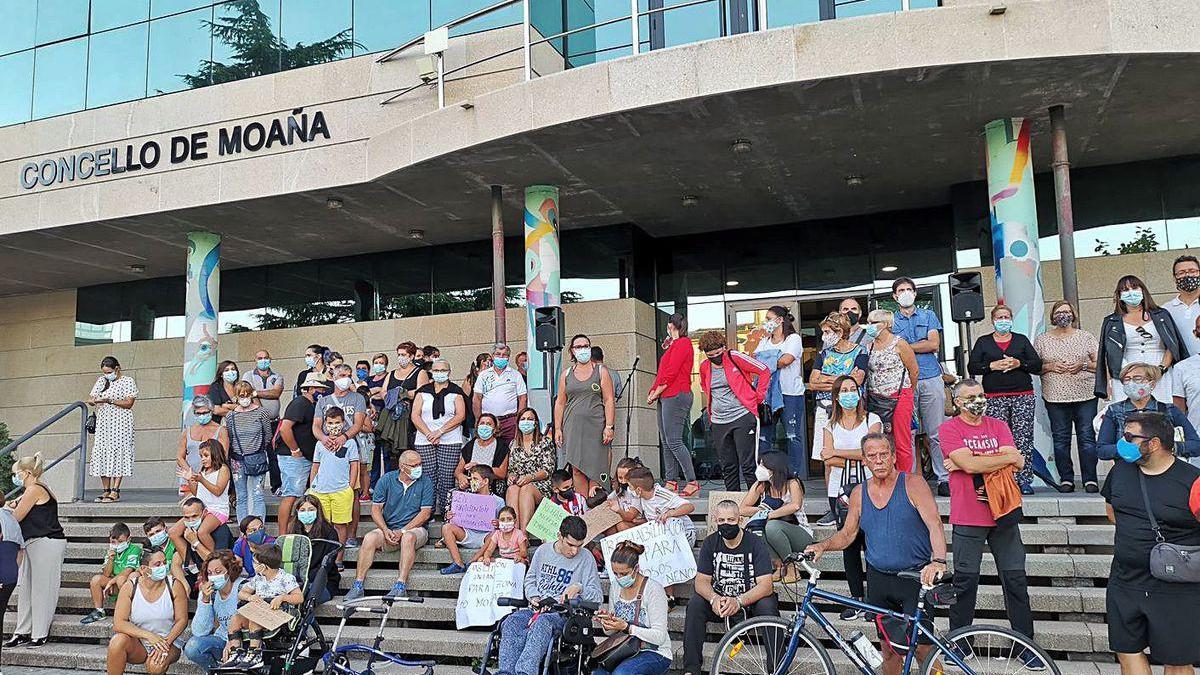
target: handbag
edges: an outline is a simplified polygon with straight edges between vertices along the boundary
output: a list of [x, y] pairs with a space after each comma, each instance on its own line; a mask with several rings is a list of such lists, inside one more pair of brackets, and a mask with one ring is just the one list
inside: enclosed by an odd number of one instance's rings
[[880, 419], [882, 423], [882, 430], [886, 433], [891, 433], [893, 425], [893, 419], [899, 400], [900, 399], [875, 393], [868, 392], [867, 403], [867, 410], [872, 413], [875, 413]]
[[[605, 671], [614, 672], [622, 662], [640, 652], [644, 647], [644, 642], [630, 634], [619, 634], [608, 637], [597, 646], [592, 653], [593, 662]], [[635, 600], [635, 607], [634, 616], [630, 624], [635, 626], [639, 618], [645, 582], [644, 578]]]
[[97, 420], [96, 414], [92, 412], [88, 414], [85, 423], [85, 428], [88, 434], [95, 434], [96, 430]]
[[[839, 529], [844, 526], [849, 510], [850, 498], [855, 488], [866, 481], [865, 470], [862, 461], [848, 460], [843, 469], [838, 497], [835, 501], [835, 514]], [[850, 464], [854, 464], [854, 473], [851, 472]]]
[[1157, 543], [1151, 548], [1149, 566], [1151, 575], [1160, 580], [1175, 583], [1200, 583], [1200, 546], [1187, 546], [1166, 542], [1156, 519], [1153, 514], [1145, 483], [1145, 477], [1141, 470], [1137, 469], [1140, 487], [1151, 527], [1155, 533]]
[[[231, 453], [231, 458], [241, 462], [243, 475], [254, 477], [266, 474], [269, 469], [269, 461], [262, 443], [258, 449], [249, 453], [245, 452], [236, 431], [235, 421], [236, 411], [231, 411], [227, 416], [230, 434], [237, 448], [237, 453]], [[269, 436], [267, 429], [264, 424], [263, 435], [264, 442]]]

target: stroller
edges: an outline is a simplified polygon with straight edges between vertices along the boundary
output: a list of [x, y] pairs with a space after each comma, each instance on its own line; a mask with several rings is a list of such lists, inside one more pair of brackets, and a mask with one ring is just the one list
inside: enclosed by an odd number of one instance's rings
[[[321, 539], [311, 540], [307, 536], [290, 534], [281, 536], [275, 541], [283, 553], [283, 570], [294, 575], [304, 591], [304, 602], [294, 610], [294, 620], [263, 636], [264, 668], [252, 671], [236, 668], [217, 668], [213, 673], [259, 675], [298, 675], [311, 672], [331, 648], [315, 618], [316, 609], [325, 594], [329, 570], [335, 565], [337, 554], [341, 547], [340, 542]], [[313, 543], [325, 544], [330, 549], [322, 559], [313, 563]], [[320, 571], [314, 575], [312, 584], [308, 583], [310, 569], [313, 564], [320, 565]]]

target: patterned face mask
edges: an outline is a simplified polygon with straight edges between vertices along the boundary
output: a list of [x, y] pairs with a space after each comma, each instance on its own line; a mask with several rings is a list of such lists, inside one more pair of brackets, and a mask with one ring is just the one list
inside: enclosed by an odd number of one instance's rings
[[1074, 318], [1073, 314], [1069, 312], [1058, 312], [1052, 315], [1052, 323], [1054, 326], [1062, 328], [1067, 327], [1073, 324]]
[[1176, 279], [1177, 289], [1182, 292], [1188, 293], [1196, 291], [1200, 286], [1200, 276], [1190, 275]]

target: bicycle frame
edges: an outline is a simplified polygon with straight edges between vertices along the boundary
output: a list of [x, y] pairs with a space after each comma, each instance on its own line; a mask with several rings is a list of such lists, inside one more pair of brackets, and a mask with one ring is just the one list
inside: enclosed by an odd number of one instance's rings
[[[385, 630], [391, 609], [391, 603], [381, 608], [357, 604], [357, 603], [378, 601], [376, 597], [366, 597], [341, 606], [354, 611], [343, 611], [342, 618], [330, 649], [323, 657], [326, 672], [335, 672], [344, 675], [365, 675], [373, 672], [373, 665], [381, 660], [404, 667], [423, 668], [423, 675], [432, 675], [433, 667], [430, 662], [408, 660], [381, 650]], [[379, 628], [371, 645], [353, 643], [339, 646], [342, 633], [349, 618], [359, 611], [382, 615]], [[337, 662], [337, 656], [351, 653], [362, 653], [368, 655], [365, 670], [358, 671]]]

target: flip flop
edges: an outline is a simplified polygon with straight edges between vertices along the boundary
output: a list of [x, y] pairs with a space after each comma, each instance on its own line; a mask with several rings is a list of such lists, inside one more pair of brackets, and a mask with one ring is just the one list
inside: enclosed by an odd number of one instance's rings
[[443, 539], [440, 539], [434, 544], [435, 548], [444, 549], [446, 546], [444, 537]]

